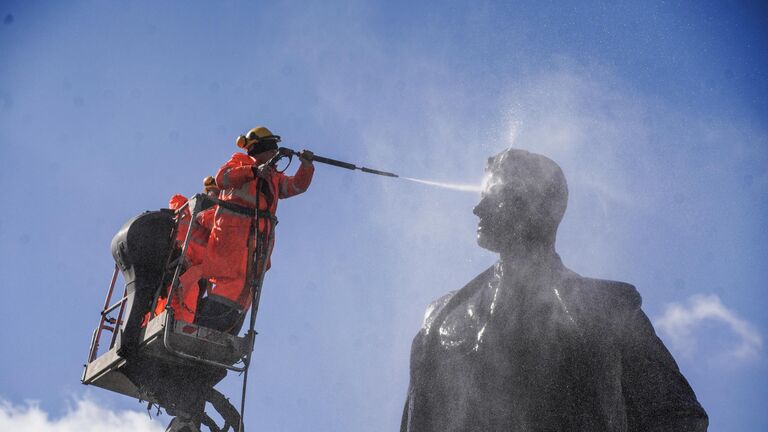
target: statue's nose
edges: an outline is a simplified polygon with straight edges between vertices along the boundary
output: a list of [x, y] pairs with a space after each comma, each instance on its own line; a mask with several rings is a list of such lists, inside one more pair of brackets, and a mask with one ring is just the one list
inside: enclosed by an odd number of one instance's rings
[[473, 209], [473, 213], [477, 216], [481, 218], [486, 214], [487, 214], [488, 202], [488, 198], [484, 198], [480, 200], [480, 201]]

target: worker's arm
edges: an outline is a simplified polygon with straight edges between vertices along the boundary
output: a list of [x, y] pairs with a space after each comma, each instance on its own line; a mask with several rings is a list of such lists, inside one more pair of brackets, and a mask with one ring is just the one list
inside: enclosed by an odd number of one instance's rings
[[209, 232], [210, 232], [213, 226], [214, 217], [217, 206], [212, 207], [207, 209], [201, 212], [197, 215], [197, 224], [199, 225]]
[[240, 187], [244, 184], [255, 179], [255, 176], [252, 168], [253, 164], [253, 160], [247, 155], [240, 153], [235, 153], [228, 162], [223, 165], [217, 173], [216, 178], [216, 182], [219, 187], [223, 189], [236, 188]]
[[301, 164], [294, 176], [281, 176], [279, 183], [279, 198], [288, 198], [302, 193], [307, 190], [312, 180], [314, 168], [311, 158], [301, 158]]
[[708, 418], [687, 381], [680, 371], [675, 361], [655, 332], [647, 317], [638, 304], [625, 317], [622, 340], [622, 385], [627, 411], [628, 431], [667, 432], [677, 431], [694, 432], [706, 431], [708, 424]]

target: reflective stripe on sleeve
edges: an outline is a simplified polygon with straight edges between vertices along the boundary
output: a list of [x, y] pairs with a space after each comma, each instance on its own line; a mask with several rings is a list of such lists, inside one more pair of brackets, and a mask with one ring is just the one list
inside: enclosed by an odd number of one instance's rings
[[232, 196], [236, 197], [254, 206], [255, 208], [256, 202], [256, 198], [253, 194], [249, 193], [249, 187], [250, 182], [246, 182], [243, 186], [239, 188], [233, 189], [231, 191]]
[[229, 178], [229, 173], [231, 169], [232, 168], [228, 168], [226, 169], [225, 169], [221, 176], [221, 180], [222, 180], [221, 184], [218, 186], [222, 189], [229, 188], [231, 183], [231, 182]]
[[297, 186], [295, 181], [293, 182], [291, 182], [292, 190], [293, 188], [293, 193], [296, 194], [302, 193], [307, 190], [305, 189], [307, 188], [301, 188]]

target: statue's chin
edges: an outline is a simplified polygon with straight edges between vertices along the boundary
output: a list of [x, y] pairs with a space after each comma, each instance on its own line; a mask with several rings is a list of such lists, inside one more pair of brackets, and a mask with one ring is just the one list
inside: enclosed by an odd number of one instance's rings
[[500, 250], [499, 246], [486, 234], [479, 232], [477, 236], [477, 242], [479, 246], [492, 252], [499, 252]]
[[480, 247], [495, 253], [501, 253], [528, 248], [532, 250], [537, 249], [539, 245], [543, 245], [547, 243], [542, 237], [540, 231], [526, 231], [517, 226], [507, 231], [491, 233], [486, 230], [479, 229], [477, 235], [477, 242]]

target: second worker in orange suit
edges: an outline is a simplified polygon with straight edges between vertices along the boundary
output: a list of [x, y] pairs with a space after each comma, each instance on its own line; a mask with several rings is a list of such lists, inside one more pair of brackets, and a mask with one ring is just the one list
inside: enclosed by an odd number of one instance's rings
[[[205, 279], [204, 270], [204, 263], [207, 252], [207, 244], [213, 224], [213, 218], [216, 207], [214, 206], [199, 213], [196, 218], [196, 222], [193, 226], [185, 258], [186, 264], [186, 270], [179, 276], [179, 283], [171, 302], [171, 307], [174, 312], [174, 319], [190, 323], [194, 322], [200, 290], [198, 280]], [[176, 238], [177, 247], [182, 247], [191, 224], [191, 214], [189, 207], [185, 207], [179, 216]], [[219, 190], [213, 177], [209, 176], [203, 180], [205, 194], [215, 197], [219, 194]], [[189, 201], [184, 195], [176, 194], [169, 201], [169, 208], [177, 211]], [[167, 304], [167, 297], [162, 297], [158, 299], [155, 315], [161, 313]]]
[[[275, 216], [278, 200], [302, 193], [309, 187], [314, 171], [312, 162], [313, 154], [306, 150], [300, 153], [301, 164], [294, 176], [287, 176], [263, 164], [277, 153], [280, 138], [265, 127], [257, 127], [238, 137], [237, 145], [248, 153], [236, 153], [221, 167], [216, 176], [216, 182], [220, 189], [219, 198], [222, 202], [215, 214], [213, 226], [208, 243], [205, 274], [215, 280], [215, 286], [202, 301], [196, 323], [211, 328], [236, 334], [251, 303], [253, 295], [248, 277], [257, 278], [270, 267], [270, 258], [274, 243], [269, 242], [277, 220]], [[249, 253], [256, 249], [253, 224], [257, 208], [259, 215], [258, 229], [266, 252], [266, 262], [259, 262], [248, 276]]]

